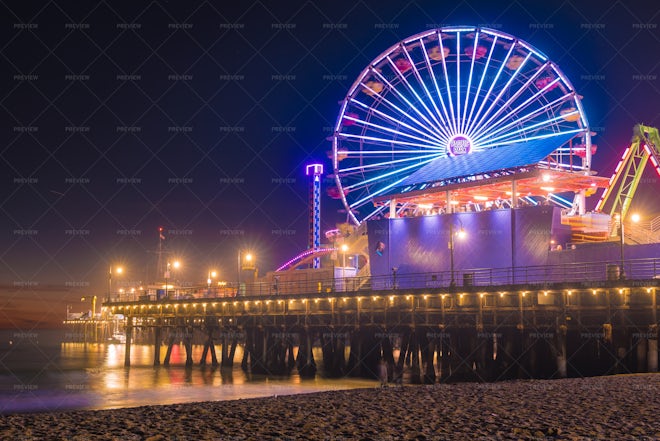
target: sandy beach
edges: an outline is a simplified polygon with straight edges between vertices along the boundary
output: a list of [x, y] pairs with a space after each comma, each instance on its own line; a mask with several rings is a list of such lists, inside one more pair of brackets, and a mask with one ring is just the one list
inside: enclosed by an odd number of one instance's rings
[[560, 440], [660, 440], [660, 374], [633, 375], [555, 380], [530, 380], [483, 384], [465, 383], [359, 389], [231, 401], [189, 403], [177, 405], [149, 406], [113, 410], [9, 415], [0, 417], [0, 438], [10, 440], [202, 440], [485, 440], [525, 440], [529, 439]]

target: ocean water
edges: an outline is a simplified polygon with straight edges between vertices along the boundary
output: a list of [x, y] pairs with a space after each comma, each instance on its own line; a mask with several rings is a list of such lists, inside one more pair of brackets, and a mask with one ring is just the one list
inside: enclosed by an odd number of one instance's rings
[[[64, 342], [64, 331], [38, 331], [30, 332], [0, 331], [0, 414], [72, 410], [77, 409], [107, 409], [202, 401], [230, 400], [377, 386], [376, 381], [350, 378], [326, 379], [319, 375], [312, 379], [303, 379], [296, 374], [280, 377], [248, 374], [239, 367], [243, 349], [238, 346], [233, 369], [196, 365], [185, 367], [185, 349], [181, 344], [173, 347], [170, 366], [153, 366], [153, 345], [132, 344], [130, 368], [124, 368], [124, 345], [117, 343], [76, 343]], [[193, 345], [193, 359], [199, 361], [203, 349], [202, 345]]]

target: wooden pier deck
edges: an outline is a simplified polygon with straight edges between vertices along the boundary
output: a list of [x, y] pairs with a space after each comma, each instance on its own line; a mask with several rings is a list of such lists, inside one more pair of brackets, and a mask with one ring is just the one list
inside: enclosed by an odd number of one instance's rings
[[[632, 267], [628, 273], [632, 277], [612, 280], [611, 274], [592, 276], [585, 267], [573, 276], [561, 275], [566, 281], [524, 279], [519, 283], [491, 283], [481, 284], [483, 273], [462, 279], [465, 286], [442, 285], [435, 274], [400, 276], [388, 285], [374, 280], [341, 284], [343, 291], [322, 288], [333, 285], [334, 281], [320, 281], [288, 287], [279, 286], [276, 294], [260, 287], [247, 290], [250, 296], [186, 298], [185, 292], [177, 298], [109, 301], [102, 305], [109, 313], [124, 314], [126, 334], [125, 366], [130, 365], [132, 335], [135, 329], [147, 330], [154, 344], [154, 364], [168, 364], [172, 345], [183, 342], [187, 350], [187, 364], [192, 366], [192, 339], [202, 337], [206, 343], [200, 364], [217, 363], [216, 344], [221, 347], [221, 365], [232, 365], [236, 344], [244, 345], [243, 367], [254, 372], [281, 374], [296, 368], [303, 375], [314, 375], [317, 367], [311, 349], [315, 344], [323, 349], [323, 371], [325, 375], [345, 375], [376, 376], [378, 361], [385, 360], [391, 379], [400, 374], [405, 364], [411, 369], [413, 381], [458, 380], [468, 378], [486, 380], [527, 377], [547, 378], [621, 372], [658, 371], [658, 277], [636, 277]], [[160, 350], [164, 344], [167, 349], [163, 359]], [[382, 290], [373, 286], [388, 286]]]

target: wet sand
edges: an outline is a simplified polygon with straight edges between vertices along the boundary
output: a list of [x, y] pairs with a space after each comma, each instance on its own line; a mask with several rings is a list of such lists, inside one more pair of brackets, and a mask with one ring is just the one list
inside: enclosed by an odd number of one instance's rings
[[465, 383], [359, 389], [251, 399], [141, 407], [100, 411], [80, 411], [0, 416], [0, 438], [15, 440], [179, 440], [480, 440], [524, 440], [528, 439], [559, 440], [660, 440], [660, 373], [576, 379], [517, 381], [485, 384]]

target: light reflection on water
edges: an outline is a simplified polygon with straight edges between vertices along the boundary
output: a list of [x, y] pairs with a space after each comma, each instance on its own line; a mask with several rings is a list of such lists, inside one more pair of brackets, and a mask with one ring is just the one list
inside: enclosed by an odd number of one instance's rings
[[[13, 348], [8, 352], [0, 351], [0, 413], [31, 412], [78, 409], [104, 409], [200, 401], [228, 400], [376, 386], [376, 381], [348, 378], [326, 379], [319, 375], [312, 379], [303, 379], [295, 373], [288, 376], [259, 376], [246, 373], [239, 367], [244, 352], [241, 346], [237, 347], [233, 368], [212, 367], [209, 355], [206, 366], [199, 366], [203, 345], [193, 345], [193, 366], [185, 367], [186, 353], [184, 344], [173, 345], [169, 366], [162, 366], [167, 347], [161, 347], [161, 365], [153, 367], [154, 345], [133, 344], [131, 350], [131, 368], [124, 368], [125, 345], [121, 344], [73, 343], [61, 343], [59, 349], [38, 347]], [[315, 347], [315, 358], [320, 366], [321, 350]], [[220, 358], [221, 346], [216, 346], [216, 353]]]

